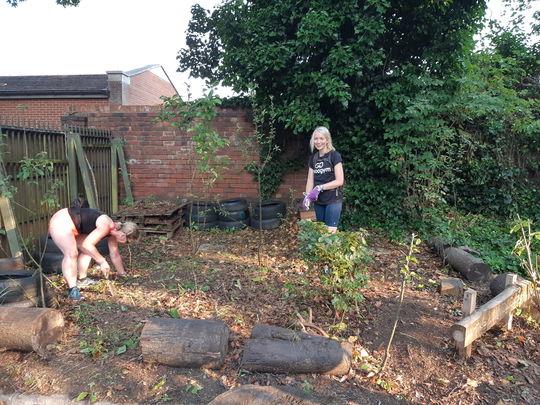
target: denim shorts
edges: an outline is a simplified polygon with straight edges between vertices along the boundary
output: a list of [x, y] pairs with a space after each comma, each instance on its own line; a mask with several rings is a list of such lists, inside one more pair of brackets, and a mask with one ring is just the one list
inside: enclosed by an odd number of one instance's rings
[[337, 201], [327, 205], [321, 205], [314, 202], [314, 209], [316, 214], [316, 218], [318, 222], [324, 222], [327, 226], [332, 227], [337, 227], [339, 223], [342, 209], [342, 201]]

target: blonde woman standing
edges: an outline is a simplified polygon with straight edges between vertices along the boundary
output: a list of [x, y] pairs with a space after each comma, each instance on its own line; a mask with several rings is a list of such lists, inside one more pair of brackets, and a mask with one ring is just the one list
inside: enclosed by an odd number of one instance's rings
[[312, 134], [310, 141], [310, 147], [312, 154], [310, 158], [309, 165], [304, 202], [304, 208], [308, 209], [311, 202], [313, 202], [317, 220], [326, 224], [330, 232], [336, 232], [338, 227], [342, 209], [343, 196], [342, 189], [344, 182], [344, 174], [341, 155], [337, 152], [332, 144], [332, 139], [329, 130], [325, 127], [321, 126], [316, 128]]

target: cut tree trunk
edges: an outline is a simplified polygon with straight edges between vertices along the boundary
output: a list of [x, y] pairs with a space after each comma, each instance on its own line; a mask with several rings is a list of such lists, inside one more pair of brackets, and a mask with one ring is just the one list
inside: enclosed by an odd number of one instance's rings
[[451, 247], [444, 249], [444, 259], [452, 268], [462, 274], [464, 278], [470, 281], [489, 281], [492, 276], [492, 272], [490, 266], [482, 261], [482, 260], [459, 248]]
[[194, 368], [219, 368], [223, 363], [228, 347], [229, 328], [222, 322], [215, 320], [183, 319], [151, 318], [143, 329], [140, 340], [140, 344], [144, 360], [177, 367]]
[[41, 354], [45, 352], [46, 346], [50, 344], [55, 343], [62, 337], [64, 328], [64, 320], [61, 312], [48, 308], [34, 308], [4, 307], [0, 306], [0, 349], [27, 351], [35, 351]]
[[252, 331], [251, 337], [246, 343], [243, 355], [241, 368], [252, 371], [279, 373], [285, 373], [343, 375], [348, 373], [351, 367], [352, 351], [352, 345], [346, 341], [341, 343], [336, 340], [323, 337], [296, 332], [288, 329], [262, 324], [257, 324]]
[[469, 281], [489, 281], [492, 277], [492, 271], [489, 265], [485, 263], [480, 259], [472, 255], [470, 252], [477, 253], [466, 246], [457, 247], [453, 247], [441, 237], [434, 237], [427, 240], [428, 245], [442, 257], [445, 263], [449, 264], [453, 269], [460, 273], [463, 277]]
[[243, 385], [232, 389], [220, 395], [207, 405], [281, 405], [285, 404], [290, 405], [312, 405], [321, 404], [318, 402], [313, 402], [306, 394], [289, 387], [262, 386], [256, 385]]

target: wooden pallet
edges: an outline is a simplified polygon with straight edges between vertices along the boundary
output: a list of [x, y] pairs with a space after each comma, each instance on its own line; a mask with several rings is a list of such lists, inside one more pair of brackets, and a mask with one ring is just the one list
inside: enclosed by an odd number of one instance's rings
[[146, 233], [165, 234], [170, 238], [184, 224], [183, 211], [186, 204], [180, 204], [170, 207], [161, 207], [145, 209], [129, 207], [114, 214], [113, 219], [120, 221], [130, 221], [136, 223], [142, 232]]
[[179, 218], [174, 225], [171, 226], [167, 228], [159, 227], [141, 227], [140, 230], [145, 233], [164, 234], [169, 238], [171, 238], [179, 228], [183, 226], [184, 221], [180, 218]]

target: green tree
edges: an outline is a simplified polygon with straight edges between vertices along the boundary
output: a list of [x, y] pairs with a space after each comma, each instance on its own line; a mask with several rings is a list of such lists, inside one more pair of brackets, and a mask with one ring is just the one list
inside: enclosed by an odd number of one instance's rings
[[[255, 87], [255, 102], [264, 108], [269, 99], [273, 99], [277, 122], [295, 134], [308, 135], [318, 124], [330, 127], [347, 165], [348, 203], [359, 210], [375, 207], [385, 209], [387, 217], [394, 217], [401, 212], [400, 203], [407, 195], [403, 182], [402, 167], [394, 165], [396, 142], [408, 143], [403, 130], [399, 135], [388, 134], [388, 126], [406, 121], [408, 107], [421, 91], [436, 84], [443, 89], [450, 73], [463, 68], [463, 58], [473, 47], [472, 37], [477, 28], [485, 9], [485, 1], [417, 1], [379, 0], [325, 2], [316, 0], [305, 1], [255, 2], [228, 0], [211, 12], [194, 5], [186, 40], [187, 47], [179, 51], [180, 70], [213, 83], [220, 82], [241, 93]], [[439, 146], [440, 142], [431, 133], [432, 123], [428, 123], [417, 136], [421, 144], [422, 133], [431, 135], [430, 144]]]
[[[511, 30], [490, 23], [489, 47], [476, 53], [474, 36], [484, 25], [485, 1], [449, 0], [377, 0], [324, 2], [319, 0], [267, 2], [226, 0], [211, 12], [194, 5], [185, 47], [178, 54], [180, 70], [213, 83], [227, 84], [240, 93], [255, 89], [255, 102], [263, 108], [273, 98], [276, 122], [291, 133], [307, 137], [318, 124], [329, 127], [344, 158], [347, 183], [345, 192], [349, 209], [344, 216], [344, 223], [363, 225], [415, 218], [425, 219], [432, 209], [444, 209], [450, 205], [465, 209], [506, 215], [533, 203], [534, 190], [526, 180], [526, 175], [537, 172], [538, 118], [538, 44], [529, 43], [529, 36], [516, 28], [523, 19], [517, 18]], [[521, 10], [530, 4], [529, 0], [506, 0]]]
[[485, 1], [397, 1], [381, 0], [324, 2], [319, 0], [303, 1], [292, 0], [276, 2], [246, 2], [238, 0], [226, 0], [211, 13], [196, 5], [192, 9], [192, 17], [186, 39], [187, 47], [181, 50], [178, 57], [181, 71], [190, 71], [192, 76], [232, 86], [237, 92], [245, 92], [257, 83], [256, 98], [259, 105], [273, 95], [279, 119], [297, 133], [309, 132], [317, 125], [331, 123], [335, 126], [349, 128], [357, 121], [368, 118], [370, 113], [368, 99], [375, 90], [386, 82], [395, 80], [402, 73], [402, 67], [411, 64], [423, 70], [430, 68], [444, 74], [443, 70], [458, 63], [461, 50], [470, 44], [474, 25], [482, 15], [485, 5]]
[[[56, 0], [57, 5], [62, 5], [63, 7], [72, 6], [78, 6], [80, 2], [80, 0]], [[16, 7], [22, 2], [27, 0], [6, 0], [8, 4], [12, 6], [12, 7]]]

